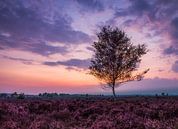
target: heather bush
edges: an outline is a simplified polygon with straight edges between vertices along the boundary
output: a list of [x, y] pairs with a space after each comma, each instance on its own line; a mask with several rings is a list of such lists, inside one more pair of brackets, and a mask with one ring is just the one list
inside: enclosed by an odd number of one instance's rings
[[69, 111], [67, 110], [69, 109], [65, 109], [65, 110], [57, 112], [55, 111], [51, 113], [51, 117], [56, 120], [58, 121], [59, 120], [64, 121], [71, 120], [69, 119], [73, 116], [71, 116]]
[[11, 121], [13, 120], [10, 120], [3, 122], [1, 128], [4, 129], [21, 129], [17, 127], [17, 122]]
[[104, 121], [99, 121], [94, 123], [91, 127], [93, 129], [112, 129], [116, 128], [113, 126], [113, 122], [112, 121], [102, 120]]

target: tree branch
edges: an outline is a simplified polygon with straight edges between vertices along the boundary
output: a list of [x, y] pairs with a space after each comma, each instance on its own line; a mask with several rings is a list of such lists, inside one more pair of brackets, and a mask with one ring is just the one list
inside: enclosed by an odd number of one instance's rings
[[120, 84], [131, 81], [137, 81], [135, 80], [140, 81], [143, 77], [143, 75], [147, 73], [150, 69], [147, 69], [141, 73], [134, 76], [126, 80], [121, 81], [117, 82]]

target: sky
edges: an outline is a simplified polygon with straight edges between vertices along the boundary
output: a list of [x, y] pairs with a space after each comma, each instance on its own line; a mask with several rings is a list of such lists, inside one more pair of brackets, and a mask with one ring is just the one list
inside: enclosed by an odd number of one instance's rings
[[52, 92], [78, 94], [82, 93], [97, 94], [104, 94], [111, 91], [102, 88], [101, 83], [91, 75], [88, 74], [88, 69], [93, 53], [91, 45], [97, 38], [96, 34], [101, 26], [108, 25], [118, 28], [126, 32], [131, 41], [134, 45], [141, 44], [145, 44], [150, 51], [142, 57], [142, 61], [139, 66], [140, 71], [150, 68], [150, 70], [142, 81], [125, 83], [116, 90], [117, 94], [152, 94], [164, 92], [171, 94], [178, 94], [178, 0], [113, 0], [37, 0], [1, 0], [0, 3], [0, 92], [22, 92], [28, 94], [36, 94], [44, 92]]

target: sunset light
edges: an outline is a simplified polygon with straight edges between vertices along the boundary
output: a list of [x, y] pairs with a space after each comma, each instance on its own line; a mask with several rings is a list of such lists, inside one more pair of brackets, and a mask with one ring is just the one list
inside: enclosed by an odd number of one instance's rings
[[0, 1], [0, 77], [0, 92], [21, 92], [29, 94], [37, 94], [41, 92], [52, 92], [79, 93], [104, 94], [109, 92], [100, 88], [100, 82], [91, 75], [88, 74], [88, 68], [92, 57], [94, 53], [91, 46], [97, 39], [96, 33], [99, 31], [101, 26], [106, 25], [110, 25], [124, 30], [134, 45], [141, 44], [145, 44], [149, 50], [147, 54], [142, 57], [142, 61], [139, 67], [141, 71], [147, 68], [151, 69], [145, 76], [142, 82], [133, 82], [133, 84], [125, 83], [125, 87], [115, 90], [119, 93], [136, 93], [139, 84], [139, 90], [144, 90], [144, 93], [159, 93], [163, 90], [168, 93], [174, 94], [178, 94], [178, 65], [177, 61], [178, 49], [177, 41], [178, 33], [178, 24], [177, 1], [167, 3], [167, 2], [157, 0], [153, 1], [137, 0], [132, 1], [126, 0], [112, 0], [112, 2], [106, 0], [102, 1], [85, 0], [35, 1], [7, 1]]

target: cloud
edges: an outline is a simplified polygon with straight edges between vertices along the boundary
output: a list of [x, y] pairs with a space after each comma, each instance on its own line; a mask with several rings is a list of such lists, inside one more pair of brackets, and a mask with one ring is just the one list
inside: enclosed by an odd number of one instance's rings
[[93, 52], [94, 50], [94, 48], [92, 47], [88, 47], [90, 46], [86, 47], [86, 49]]
[[102, 1], [98, 0], [77, 0], [77, 2], [82, 6], [80, 6], [83, 11], [92, 11], [90, 12], [97, 11], [104, 11], [104, 4], [103, 6]]
[[178, 17], [175, 18], [171, 21], [170, 32], [172, 42], [170, 47], [169, 47], [164, 50], [164, 54], [169, 54], [178, 55]]
[[144, 79], [141, 81], [135, 81], [123, 84], [122, 86], [118, 88], [118, 92], [128, 94], [126, 93], [137, 94], [150, 94], [163, 93], [161, 92], [172, 94], [178, 94], [178, 86], [177, 88], [178, 84], [178, 80], [177, 79], [173, 79], [157, 78], [153, 78], [151, 79]]
[[164, 24], [166, 24], [166, 26], [160, 26], [164, 28], [160, 28], [159, 25], [152, 29], [155, 30], [163, 30], [158, 32], [161, 32], [158, 34], [165, 33], [169, 32], [171, 42], [170, 47], [166, 48], [163, 52], [165, 54], [169, 54], [178, 55], [178, 17], [177, 18], [178, 10], [178, 1], [176, 0], [172, 0], [168, 2], [169, 1], [163, 0], [157, 0], [154, 2], [145, 1], [139, 0], [135, 0], [131, 2], [132, 4], [130, 11], [133, 12], [139, 17], [143, 15], [144, 15], [148, 16], [149, 20], [148, 22]]
[[[178, 1], [176, 0], [169, 0], [171, 1], [163, 0], [156, 0], [152, 1], [142, 0], [130, 0], [127, 4], [129, 5], [125, 8], [118, 8], [120, 7], [114, 8], [115, 12], [113, 19], [109, 20], [112, 21], [109, 23], [116, 23], [113, 21], [117, 20], [117, 18], [121, 17], [125, 20], [123, 23], [124, 26], [129, 27], [135, 25], [140, 25], [144, 30], [146, 26], [150, 31], [157, 32], [159, 33], [155, 33], [154, 36], [158, 36], [163, 37], [165, 33], [166, 34], [168, 33], [171, 43], [169, 47], [164, 50], [163, 51], [164, 54], [169, 54], [178, 55], [178, 51], [177, 53], [178, 47], [178, 16]], [[152, 26], [149, 25], [151, 24]]]
[[150, 13], [151, 5], [147, 2], [149, 1], [143, 0], [130, 0], [131, 4], [130, 9], [129, 7], [130, 14], [132, 11], [132, 14], [135, 14], [141, 16], [139, 15], [143, 15], [143, 13], [149, 11]]
[[21, 58], [12, 57], [3, 55], [1, 55], [2, 57], [3, 58], [16, 61], [19, 61], [25, 64], [33, 64], [34, 60], [27, 59]]
[[130, 0], [130, 5], [127, 10], [129, 15], [135, 15], [139, 17], [143, 16], [144, 15], [148, 16], [148, 17], [151, 21], [152, 22], [158, 21], [159, 22], [164, 22], [165, 18], [167, 18], [167, 20], [171, 19], [171, 17], [175, 15], [177, 10], [178, 10], [177, 5], [178, 5], [178, 1], [176, 0], [172, 0], [168, 2], [169, 1], [163, 0], [148, 1], [146, 0]]
[[[116, 21], [118, 17], [122, 17], [125, 21], [123, 22], [124, 26], [130, 27], [133, 25], [137, 24], [144, 28], [148, 28], [152, 31], [159, 32], [156, 36], [158, 36], [165, 32], [169, 32], [172, 42], [169, 47], [173, 46], [177, 51], [178, 47], [177, 39], [178, 35], [178, 19], [177, 15], [178, 9], [178, 0], [172, 0], [168, 2], [165, 0], [157, 0], [153, 1], [141, 0], [131, 0], [119, 2], [110, 2], [98, 0], [84, 0], [68, 1], [68, 2], [60, 0], [58, 1], [29, 1], [17, 0], [9, 1], [1, 0], [0, 3], [0, 51], [2, 47], [4, 49], [10, 48], [33, 52], [45, 56], [52, 54], [59, 53], [64, 54], [68, 52], [68, 48], [71, 44], [75, 44], [86, 43], [91, 42], [91, 37], [87, 34], [81, 31], [75, 30], [72, 28], [73, 18], [75, 18], [74, 14], [66, 11], [68, 7], [71, 7], [74, 11], [81, 11], [76, 13], [76, 17], [79, 18], [79, 14], [83, 12], [103, 11], [103, 12], [107, 9], [111, 9], [110, 6], [112, 6], [114, 11], [114, 15], [112, 19], [108, 23], [112, 24], [115, 19]], [[164, 54], [177, 54], [177, 52], [175, 51], [170, 52], [170, 48], [166, 48], [164, 51]], [[52, 46], [52, 42], [64, 43], [66, 46]], [[150, 27], [148, 23], [155, 24], [155, 26]], [[77, 8], [76, 10], [74, 6], [67, 6], [74, 4]], [[93, 22], [96, 21], [94, 17]], [[99, 23], [93, 23], [96, 25]], [[164, 27], [163, 24], [167, 24]], [[159, 23], [159, 27], [157, 23]]]
[[170, 55], [171, 54], [178, 55], [178, 48], [175, 47], [175, 46], [171, 46], [169, 47], [164, 50], [164, 54], [166, 54]]
[[178, 39], [178, 17], [174, 18], [171, 22], [171, 27], [172, 33], [171, 33], [173, 38]]
[[67, 47], [51, 46], [50, 44], [47, 45], [48, 42], [60, 42], [65, 43], [68, 47], [70, 44], [74, 44], [90, 42], [91, 40], [90, 36], [83, 32], [74, 30], [71, 26], [71, 20], [68, 16], [57, 12], [61, 12], [60, 8], [57, 10], [53, 9], [54, 3], [50, 2], [42, 1], [44, 2], [36, 1], [29, 2], [25, 1], [16, 1], [18, 0], [10, 1], [6, 1], [2, 0], [0, 3], [0, 47], [7, 48], [11, 48], [29, 51], [45, 56], [50, 54], [67, 52]]
[[172, 66], [172, 70], [177, 73], [178, 73], [178, 60], [176, 61], [175, 62]]
[[148, 1], [144, 0], [130, 0], [128, 4], [130, 5], [126, 8], [115, 8], [115, 18], [120, 17], [124, 17], [129, 15], [130, 16], [137, 16], [142, 17], [140, 16], [147, 14], [145, 13], [150, 12], [151, 14], [152, 10], [152, 7], [150, 3]]
[[4, 50], [4, 48], [0, 47], [0, 50]]
[[43, 62], [44, 65], [52, 66], [56, 66], [60, 65], [67, 66], [67, 69], [72, 69], [73, 67], [76, 68], [74, 67], [82, 69], [87, 69], [88, 68], [90, 63], [90, 59], [69, 59], [71, 60], [63, 61], [50, 62], [46, 61], [48, 62]]

